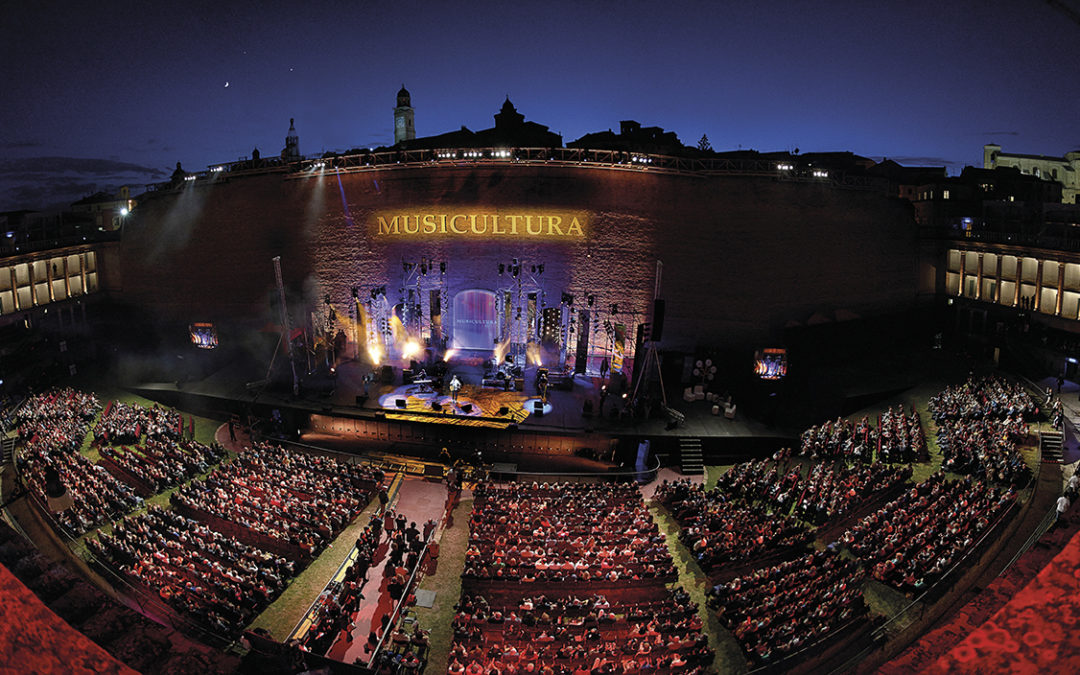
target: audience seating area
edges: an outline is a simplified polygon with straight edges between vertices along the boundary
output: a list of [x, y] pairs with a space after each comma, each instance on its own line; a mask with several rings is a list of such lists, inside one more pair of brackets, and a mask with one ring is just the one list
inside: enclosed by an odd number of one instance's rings
[[[873, 578], [906, 593], [918, 592], [941, 578], [978, 543], [981, 535], [1005, 514], [1030, 472], [1016, 448], [1028, 435], [1027, 420], [1039, 411], [1024, 389], [999, 378], [973, 378], [930, 399], [946, 471], [970, 475], [965, 479], [949, 481], [941, 471], [920, 484], [904, 487], [912, 473], [910, 463], [929, 459], [928, 447], [918, 413], [892, 407], [879, 417], [876, 431], [866, 416], [857, 422], [840, 419], [807, 429], [801, 437], [800, 456], [824, 461], [805, 466], [784, 449], [769, 459], [735, 464], [710, 491], [688, 479], [662, 483], [655, 494], [682, 526], [681, 538], [716, 582], [709, 601], [754, 664], [767, 665], [861, 623], [868, 611], [862, 597], [863, 578]], [[815, 535], [834, 537], [838, 538], [824, 550], [795, 557]], [[841, 548], [851, 557], [840, 558]]]
[[[1018, 449], [1040, 409], [1022, 388], [999, 377], [972, 378], [931, 398], [929, 406], [943, 457], [942, 470], [915, 486], [911, 464], [929, 459], [927, 439], [917, 411], [891, 407], [876, 419], [834, 420], [803, 432], [795, 459], [791, 450], [731, 467], [710, 490], [688, 479], [662, 482], [654, 496], [680, 524], [680, 538], [713, 581], [708, 602], [754, 666], [770, 666], [807, 648], [817, 648], [874, 623], [862, 594], [870, 578], [911, 596], [940, 580], [1005, 515], [1031, 474]], [[288, 582], [357, 517], [387, 477], [376, 468], [258, 442], [229, 462], [223, 448], [186, 440], [183, 416], [163, 408], [111, 403], [103, 408], [95, 396], [66, 388], [31, 397], [19, 408], [20, 466], [31, 490], [44, 504], [62, 482], [73, 504], [55, 517], [74, 536], [114, 520], [165, 489], [173, 488], [170, 510], [155, 505], [86, 541], [99, 563], [156, 594], [174, 610], [223, 635], [234, 636], [283, 591]], [[668, 545], [634, 483], [478, 484], [475, 490], [448, 672], [467, 675], [690, 673], [710, 673], [713, 656], [693, 602], [681, 587]], [[360, 536], [343, 578], [319, 599], [310, 627], [296, 646], [320, 656], [353, 629], [369, 568], [387, 555], [386, 575], [393, 600], [401, 599], [432, 528], [422, 534], [377, 513]], [[427, 657], [423, 631], [386, 636], [415, 673]], [[96, 465], [79, 451], [89, 434], [102, 457]], [[817, 536], [830, 545], [815, 552], [808, 546]], [[372, 647], [387, 626], [371, 634]]]
[[680, 589], [668, 590], [667, 584], [678, 580], [665, 540], [646, 508], [637, 485], [606, 483], [576, 484], [535, 484], [480, 485], [475, 492], [461, 602], [454, 623], [455, 638], [448, 669], [449, 673], [530, 672], [573, 673], [708, 672], [713, 656], [689, 596]]
[[895, 408], [891, 407], [878, 417], [878, 458], [885, 463], [901, 462], [910, 463], [929, 459], [928, 448], [920, 417], [917, 411], [913, 409], [908, 415], [900, 405]]
[[209, 470], [209, 467], [221, 461], [225, 456], [224, 448], [218, 445], [208, 446], [192, 441], [167, 441], [148, 439], [144, 445], [113, 447], [105, 444], [100, 447], [101, 459], [100, 464], [113, 475], [130, 485], [144, 498], [178, 485]]
[[32, 492], [44, 505], [50, 492], [50, 479], [54, 478], [65, 489], [72, 501], [72, 507], [55, 514], [56, 519], [70, 535], [76, 536], [125, 513], [136, 507], [141, 501], [129, 485], [118, 480], [102, 467], [78, 452], [101, 406], [96, 396], [71, 389], [61, 389], [30, 397], [18, 411], [18, 431], [24, 450], [18, 457], [19, 465]]
[[100, 532], [97, 539], [88, 537], [87, 544], [101, 563], [108, 565], [134, 583], [149, 587], [177, 611], [188, 614], [221, 634], [234, 635], [280, 594], [297, 569], [292, 562], [222, 534], [197, 521], [156, 506], [151, 506], [146, 513], [117, 521], [110, 534]]
[[943, 468], [950, 472], [975, 475], [997, 483], [1021, 487], [1030, 480], [1031, 473], [1017, 449], [1018, 443], [1028, 436], [1028, 421], [1038, 414], [1038, 408], [1030, 396], [1020, 387], [997, 377], [971, 378], [962, 385], [950, 387], [930, 400], [930, 409], [938, 426], [938, 442], [944, 457]]
[[978, 537], [1014, 501], [1015, 493], [969, 477], [963, 480], [947, 481], [943, 472], [938, 472], [881, 509], [867, 516], [843, 535], [832, 547], [843, 546], [865, 563], [874, 578], [905, 591], [918, 591], [941, 576], [967, 551], [971, 549]]
[[845, 560], [835, 551], [827, 550], [808, 554], [796, 559], [756, 570], [752, 573], [715, 586], [710, 591], [708, 603], [754, 663], [765, 664], [783, 658], [822, 638], [866, 617], [868, 610], [862, 596], [862, 583], [865, 573], [855, 561]]
[[106, 406], [94, 430], [94, 439], [98, 442], [115, 444], [122, 443], [135, 443], [145, 434], [149, 438], [180, 439], [184, 433], [184, 423], [182, 415], [175, 410], [160, 407], [156, 405], [148, 408], [135, 404], [128, 404], [110, 401]]
[[[145, 513], [116, 522], [112, 530], [87, 539], [87, 545], [99, 563], [159, 595], [172, 608], [223, 635], [234, 635], [283, 590], [284, 585], [364, 509], [374, 489], [385, 481], [380, 469], [308, 453], [293, 452], [270, 444], [257, 444], [232, 461], [221, 464], [202, 480], [191, 480], [225, 459], [224, 448], [187, 440], [182, 415], [162, 408], [111, 402], [103, 409], [95, 395], [64, 388], [29, 398], [19, 409], [19, 430], [24, 450], [19, 455], [20, 469], [40, 502], [47, 505], [63, 486], [71, 499], [71, 506], [53, 513], [58, 522], [74, 536], [114, 521], [165, 489], [180, 486], [170, 497], [175, 511], [153, 506]], [[89, 435], [102, 457], [96, 465], [80, 451]]]
[[692, 551], [703, 569], [711, 573], [737, 562], [752, 561], [764, 555], [779, 556], [811, 542], [817, 527], [845, 515], [877, 496], [897, 488], [910, 477], [912, 469], [875, 463], [870, 465], [835, 463], [814, 464], [803, 477], [803, 464], [791, 460], [782, 452], [773, 458], [734, 465], [711, 490], [688, 480], [662, 483], [655, 497], [668, 508], [682, 528], [681, 538]]
[[865, 463], [876, 461], [891, 463], [923, 461], [928, 458], [928, 449], [919, 414], [913, 409], [909, 415], [901, 406], [889, 409], [878, 417], [876, 429], [866, 415], [857, 422], [840, 418], [809, 428], [800, 435], [800, 455], [814, 459], [843, 459]]
[[269, 444], [256, 444], [232, 462], [221, 465], [202, 480], [193, 481], [172, 493], [171, 502], [180, 514], [198, 519], [227, 534], [295, 561], [308, 561], [352, 521], [367, 504], [376, 485], [380, 485], [383, 479], [382, 472], [366, 465], [345, 463], [334, 459], [289, 451]]

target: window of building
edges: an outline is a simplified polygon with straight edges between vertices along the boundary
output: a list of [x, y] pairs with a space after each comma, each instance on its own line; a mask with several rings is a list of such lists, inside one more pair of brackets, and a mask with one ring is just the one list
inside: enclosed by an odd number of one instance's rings
[[944, 189], [946, 190], [943, 190], [942, 198], [946, 200], [950, 199], [950, 192], [948, 189]]

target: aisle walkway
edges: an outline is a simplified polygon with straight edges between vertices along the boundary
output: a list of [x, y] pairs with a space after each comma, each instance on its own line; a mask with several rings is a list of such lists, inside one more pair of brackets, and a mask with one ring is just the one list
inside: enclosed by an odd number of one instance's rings
[[[364, 599], [353, 619], [354, 628], [349, 641], [338, 639], [326, 654], [329, 658], [351, 664], [358, 659], [364, 664], [370, 656], [364, 649], [369, 633], [378, 626], [381, 618], [393, 610], [393, 603], [387, 591], [389, 577], [384, 574], [387, 561], [387, 547], [385, 538], [377, 550], [368, 574], [369, 581], [363, 588]], [[406, 477], [390, 507], [399, 513], [403, 513], [410, 522], [415, 522], [420, 529], [428, 519], [441, 520], [447, 499], [447, 488], [440, 482], [432, 482], [419, 477]]]

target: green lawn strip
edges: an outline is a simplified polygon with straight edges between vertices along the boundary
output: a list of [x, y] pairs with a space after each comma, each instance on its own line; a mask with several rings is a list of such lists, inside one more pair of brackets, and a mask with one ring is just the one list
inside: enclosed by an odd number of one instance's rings
[[293, 580], [281, 595], [250, 624], [249, 629], [263, 628], [269, 631], [275, 640], [284, 643], [292, 630], [300, 621], [309, 607], [322, 592], [354, 547], [356, 540], [367, 525], [378, 501], [373, 500], [355, 520], [302, 572]]
[[706, 596], [712, 585], [710, 580], [700, 567], [690, 551], [679, 539], [680, 527], [666, 509], [655, 502], [651, 502], [648, 507], [660, 529], [665, 534], [666, 542], [679, 575], [679, 584], [691, 597], [698, 606], [698, 614], [703, 623], [703, 631], [709, 638], [710, 645], [715, 651], [714, 672], [729, 674], [747, 673], [747, 664], [744, 652], [729, 631], [722, 626], [715, 614], [706, 607]]
[[454, 607], [459, 601], [461, 592], [461, 578], [468, 541], [468, 524], [473, 502], [469, 499], [461, 501], [455, 508], [452, 514], [454, 526], [443, 531], [439, 543], [440, 551], [436, 573], [424, 578], [419, 588], [437, 592], [432, 608], [414, 608], [421, 628], [430, 631], [430, 649], [425, 670], [429, 673], [443, 673], [447, 671], [449, 653], [453, 640], [451, 624], [455, 612]]
[[[910, 605], [912, 601], [904, 594], [872, 578], [868, 578], [863, 585], [863, 596], [870, 610], [874, 614], [880, 615], [890, 619], [897, 615]], [[911, 613], [911, 616], [919, 616], [921, 613]], [[902, 620], [900, 624], [906, 624]]]
[[723, 475], [735, 465], [733, 464], [726, 464], [722, 465], [713, 465], [705, 467], [705, 486], [707, 489], [715, 486], [719, 479]]

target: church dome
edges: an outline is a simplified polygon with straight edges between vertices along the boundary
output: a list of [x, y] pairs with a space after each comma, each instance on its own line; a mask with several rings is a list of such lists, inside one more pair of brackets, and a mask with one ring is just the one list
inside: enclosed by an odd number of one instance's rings
[[407, 107], [411, 106], [411, 97], [409, 91], [402, 85], [401, 89], [397, 92], [397, 105], [400, 107]]

